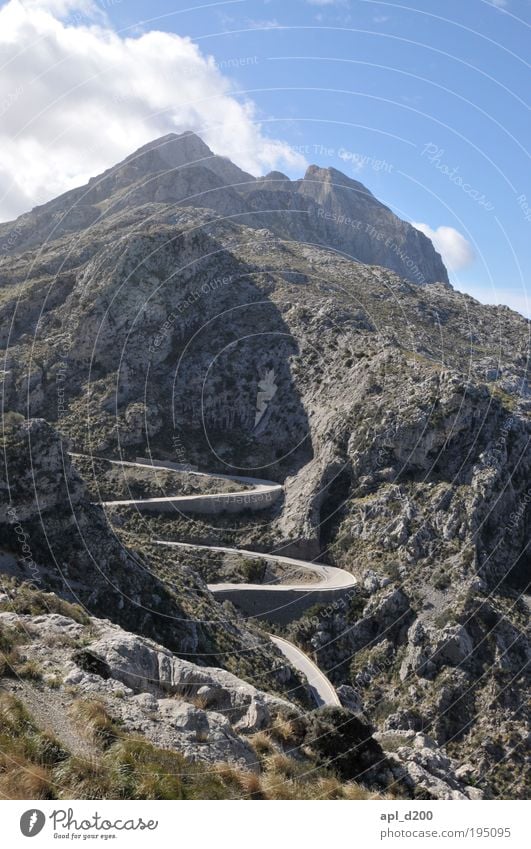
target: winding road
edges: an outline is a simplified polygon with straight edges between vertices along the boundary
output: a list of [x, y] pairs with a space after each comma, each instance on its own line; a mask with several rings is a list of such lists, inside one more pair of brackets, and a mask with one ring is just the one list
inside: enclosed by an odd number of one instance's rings
[[[294, 618], [302, 600], [307, 604], [339, 597], [352, 590], [357, 580], [349, 573], [339, 568], [278, 555], [242, 549], [154, 539], [156, 545], [222, 552], [292, 566], [302, 573], [308, 573], [308, 582], [254, 584], [248, 583], [221, 583], [208, 585], [209, 590], [220, 599], [228, 599], [248, 609], [258, 604], [256, 615], [273, 614], [281, 610], [284, 620]], [[158, 468], [170, 471], [184, 471], [191, 475], [243, 483], [252, 488], [236, 492], [203, 494], [196, 496], [172, 496], [144, 499], [132, 499], [100, 502], [103, 507], [127, 506], [154, 512], [164, 512], [171, 510], [194, 513], [199, 512], [214, 513], [264, 509], [281, 496], [284, 487], [276, 482], [247, 477], [223, 475], [189, 470], [171, 462], [146, 460], [139, 458], [137, 462], [107, 460], [112, 464], [124, 466], [153, 469]], [[341, 702], [331, 682], [308, 655], [291, 642], [275, 635], [269, 634], [270, 639], [291, 664], [306, 677], [310, 691], [317, 706], [339, 706]]]
[[301, 672], [306, 678], [308, 683], [308, 687], [318, 707], [323, 706], [340, 706], [341, 703], [335, 689], [329, 680], [314, 662], [308, 656], [292, 643], [280, 637], [270, 634], [270, 639], [297, 670]]

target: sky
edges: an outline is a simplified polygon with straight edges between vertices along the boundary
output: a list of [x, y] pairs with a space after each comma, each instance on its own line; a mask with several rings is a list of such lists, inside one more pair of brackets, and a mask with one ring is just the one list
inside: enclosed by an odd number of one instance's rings
[[503, 303], [531, 316], [531, 187], [528, 144], [531, 128], [528, 105], [531, 0], [406, 0], [402, 3], [376, 0], [227, 0], [223, 2], [173, 0], [0, 0], [0, 221], [9, 220], [94, 176], [147, 142], [169, 132], [196, 131], [216, 151], [257, 176], [276, 168], [297, 179], [309, 164], [334, 167], [361, 181], [383, 202], [430, 237], [446, 262], [453, 285], [486, 303]]

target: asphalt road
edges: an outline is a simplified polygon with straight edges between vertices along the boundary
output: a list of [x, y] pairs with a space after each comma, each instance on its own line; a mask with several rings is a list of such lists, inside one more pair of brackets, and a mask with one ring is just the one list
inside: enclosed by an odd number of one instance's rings
[[290, 642], [277, 636], [270, 635], [271, 640], [297, 670], [299, 671], [306, 677], [310, 691], [318, 707], [325, 706], [340, 706], [341, 703], [335, 689], [329, 680], [314, 662], [303, 652], [296, 646]]
[[[295, 584], [264, 584], [226, 583], [209, 585], [209, 589], [214, 593], [230, 590], [235, 596], [239, 592], [262, 591], [267, 587], [268, 591], [274, 591], [280, 595], [295, 590], [322, 591], [353, 587], [356, 583], [355, 577], [343, 570], [322, 564], [261, 552], [217, 546], [210, 546], [172, 541], [154, 540], [154, 544], [176, 547], [203, 549], [235, 554], [254, 559], [264, 559], [290, 565], [311, 575], [311, 580], [305, 585], [303, 581]], [[337, 706], [341, 704], [334, 687], [327, 677], [307, 654], [287, 640], [270, 634], [270, 639], [291, 664], [305, 676], [310, 691], [317, 706]], [[198, 496], [184, 496], [102, 502], [102, 506], [136, 506], [142, 503], [164, 502], [180, 504], [189, 500], [215, 500], [219, 502], [220, 497], [249, 496], [250, 489], [234, 493], [205, 494]], [[273, 493], [277, 497], [284, 487], [275, 482], [239, 476], [219, 475], [187, 470], [187, 474], [235, 481], [248, 484], [254, 488], [250, 492]], [[108, 461], [118, 465], [146, 468], [159, 468], [175, 471], [179, 469], [174, 465], [155, 460], [153, 464], [146, 462]]]
[[200, 549], [240, 555], [248, 558], [265, 560], [290, 565], [302, 571], [306, 571], [311, 577], [307, 584], [300, 582], [291, 584], [287, 583], [276, 584], [264, 583], [259, 584], [227, 583], [212, 584], [208, 586], [211, 592], [243, 589], [261, 591], [267, 586], [268, 591], [273, 591], [281, 593], [290, 590], [327, 591], [352, 587], [357, 583], [353, 575], [341, 569], [310, 561], [304, 561], [283, 556], [243, 549], [217, 546], [210, 546], [172, 541], [154, 540], [155, 544], [177, 547]]

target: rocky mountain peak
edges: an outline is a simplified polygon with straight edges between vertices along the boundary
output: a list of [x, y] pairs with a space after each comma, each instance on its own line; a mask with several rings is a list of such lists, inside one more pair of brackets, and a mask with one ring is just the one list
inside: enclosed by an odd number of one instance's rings
[[199, 136], [192, 132], [167, 134], [145, 145], [102, 174], [91, 179], [87, 185], [71, 191], [5, 225], [0, 225], [0, 240], [7, 248], [6, 253], [14, 254], [37, 244], [48, 243], [69, 233], [80, 233], [101, 221], [102, 217], [126, 209], [131, 210], [154, 204], [209, 209], [236, 222], [239, 216], [244, 226], [270, 230], [282, 238], [319, 245], [345, 254], [362, 263], [387, 267], [415, 283], [448, 282], [448, 275], [441, 258], [428, 238], [397, 216], [374, 196], [362, 183], [331, 167], [309, 166], [303, 178], [291, 181], [283, 172], [273, 171], [258, 180], [225, 157], [215, 154]]
[[[314, 605], [312, 615], [286, 622], [286, 637], [331, 674], [344, 704], [373, 723], [382, 752], [398, 759], [416, 799], [524, 795], [525, 740], [523, 669], [529, 654], [524, 603], [528, 572], [529, 452], [528, 322], [513, 312], [482, 305], [436, 282], [446, 271], [428, 239], [341, 173], [314, 165], [307, 180], [256, 180], [214, 153], [197, 162], [203, 143], [187, 135], [164, 137], [93, 182], [0, 229], [0, 244], [8, 244], [7, 228], [12, 227], [11, 256], [0, 256], [4, 425], [0, 560], [15, 580], [42, 580], [42, 589], [84, 604], [93, 617], [110, 619], [133, 637], [102, 623], [65, 685], [92, 686], [93, 660], [125, 698], [109, 696], [128, 711], [135, 696], [147, 697], [150, 727], [157, 736], [174, 721], [195, 723], [196, 710], [160, 692], [124, 692], [139, 677], [153, 683], [163, 666], [173, 683], [184, 668], [169, 653], [221, 664], [263, 692], [295, 693], [300, 680], [265, 636], [207, 589], [237, 569], [245, 582], [258, 573], [253, 551], [321, 562], [353, 574], [357, 582], [334, 606]], [[147, 483], [145, 466], [131, 473], [136, 457], [152, 457], [211, 473], [265, 475], [283, 490], [283, 499], [266, 503], [258, 521], [207, 513], [196, 521], [173, 510], [138, 521], [137, 505], [108, 506], [115, 498], [168, 496], [174, 504], [183, 491], [206, 494], [189, 475], [176, 479], [172, 466]], [[154, 538], [238, 548], [244, 559], [197, 553], [154, 544]], [[225, 712], [234, 706], [217, 673], [199, 696]], [[210, 731], [193, 750], [214, 752], [224, 726], [202, 712]], [[358, 745], [312, 728], [312, 739], [327, 739], [326, 759]], [[210, 489], [217, 505], [248, 503], [237, 482], [231, 490]], [[49, 662], [50, 646], [40, 618], [41, 648], [28, 648], [29, 660]], [[255, 730], [265, 696], [253, 713], [235, 711], [234, 723]], [[114, 676], [133, 655], [143, 661]], [[67, 451], [52, 423], [70, 440], [71, 460]], [[257, 429], [256, 412], [265, 396], [267, 405]], [[36, 604], [23, 588], [24, 611]]]
[[360, 182], [349, 177], [345, 174], [337, 169], [332, 167], [321, 167], [317, 165], [311, 165], [307, 168], [302, 182], [314, 182], [326, 184], [332, 188], [347, 188], [371, 197], [374, 197], [370, 191]]
[[122, 161], [102, 174], [91, 179], [89, 185], [100, 185], [108, 181], [111, 192], [121, 187], [158, 174], [175, 171], [174, 177], [178, 179], [178, 172], [193, 167], [205, 167], [217, 174], [223, 168], [219, 166], [226, 161], [217, 157], [204, 141], [192, 131], [179, 134], [171, 133], [157, 139], [141, 147]]
[[142, 168], [145, 172], [161, 170], [162, 167], [177, 168], [189, 165], [203, 164], [216, 155], [201, 138], [190, 130], [180, 134], [170, 133], [144, 145], [124, 160], [122, 166], [134, 162], [140, 163]]
[[387, 209], [372, 194], [362, 183], [349, 177], [342, 172], [332, 167], [326, 168], [311, 164], [306, 171], [303, 179], [298, 184], [298, 191], [304, 195], [328, 206], [340, 207], [339, 213], [349, 217], [354, 211], [359, 216], [358, 211], [367, 209], [367, 203], [375, 204], [383, 209]]
[[290, 184], [291, 182], [290, 178], [282, 172], [277, 170], [273, 170], [264, 176], [261, 181], [264, 182], [281, 183], [285, 183]]

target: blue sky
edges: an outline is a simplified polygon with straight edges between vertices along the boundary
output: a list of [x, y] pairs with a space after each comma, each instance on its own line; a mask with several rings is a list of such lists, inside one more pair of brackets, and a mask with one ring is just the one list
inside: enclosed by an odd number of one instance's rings
[[[29, 150], [47, 136], [48, 175], [35, 171], [33, 183], [42, 182], [38, 191], [22, 183], [6, 192], [6, 211], [13, 213], [35, 196], [39, 202], [61, 184], [56, 172], [63, 161], [70, 186], [144, 141], [171, 129], [202, 129], [210, 145], [256, 173], [275, 166], [296, 178], [304, 172], [305, 162], [335, 167], [362, 181], [400, 216], [420, 225], [444, 252], [454, 285], [490, 303], [508, 303], [528, 315], [531, 310], [526, 301], [531, 255], [531, 192], [528, 145], [530, 0], [421, 0], [399, 3], [370, 0], [241, 0], [205, 4], [191, 0], [99, 0], [25, 0], [43, 16], [38, 36], [57, 41], [78, 75], [86, 59], [85, 39], [113, 40], [116, 58], [112, 77], [83, 100], [78, 93], [87, 91], [86, 81], [77, 80], [77, 102], [65, 128], [56, 114], [58, 97], [65, 103], [64, 79], [50, 82], [52, 61], [36, 75], [51, 88], [45, 92], [47, 123], [39, 116], [30, 139], [19, 115], [24, 97], [12, 104], [17, 83], [15, 71], [3, 99], [12, 125]], [[136, 63], [148, 63], [132, 94], [127, 88], [134, 73], [129, 52], [147, 42]], [[101, 118], [109, 112], [109, 92], [112, 87], [115, 109], [125, 110], [121, 122], [128, 132]], [[28, 94], [27, 113], [35, 114], [34, 78], [18, 86]], [[10, 26], [19, 0], [10, 0], [0, 11], [11, 10]], [[228, 125], [241, 127], [231, 138], [223, 122], [226, 113]], [[30, 38], [16, 18], [17, 38]], [[70, 39], [61, 41], [50, 17]], [[186, 70], [186, 62], [195, 66], [201, 79]], [[191, 110], [190, 96], [202, 105]], [[73, 142], [83, 129], [83, 143]], [[168, 34], [156, 39], [152, 31]]]

